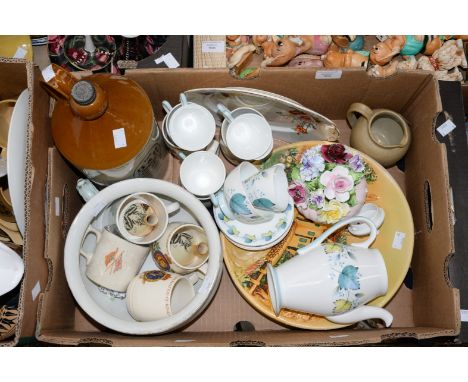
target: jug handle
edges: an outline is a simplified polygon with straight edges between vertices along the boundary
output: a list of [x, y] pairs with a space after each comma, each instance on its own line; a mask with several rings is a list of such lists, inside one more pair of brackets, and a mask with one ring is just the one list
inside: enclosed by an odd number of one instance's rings
[[304, 247], [298, 249], [297, 252], [300, 256], [308, 253], [316, 248], [332, 234], [339, 229], [347, 225], [357, 222], [362, 222], [368, 225], [371, 231], [367, 240], [363, 242], [357, 243], [352, 243], [351, 245], [356, 247], [367, 248], [373, 243], [377, 235], [377, 229], [374, 223], [370, 220], [364, 217], [357, 216], [344, 219], [335, 224], [322, 233], [319, 237], [310, 244]]
[[72, 88], [78, 81], [71, 73], [66, 70], [55, 64], [51, 64], [51, 66], [46, 68], [43, 72], [52, 70], [54, 72], [54, 76], [47, 81], [41, 81], [41, 84], [46, 91], [54, 98], [58, 100], [63, 99], [68, 100], [70, 97]]
[[370, 120], [373, 114], [373, 112], [369, 107], [362, 103], [352, 103], [348, 109], [347, 114], [347, 118], [349, 125], [353, 128], [357, 121], [357, 118], [355, 114], [356, 113], [361, 115], [368, 120]]
[[331, 316], [327, 316], [326, 319], [332, 322], [339, 324], [349, 324], [354, 323], [365, 320], [372, 319], [380, 319], [384, 322], [386, 327], [388, 327], [392, 324], [393, 320], [393, 316], [390, 312], [383, 308], [363, 305], [347, 312], [336, 315]]

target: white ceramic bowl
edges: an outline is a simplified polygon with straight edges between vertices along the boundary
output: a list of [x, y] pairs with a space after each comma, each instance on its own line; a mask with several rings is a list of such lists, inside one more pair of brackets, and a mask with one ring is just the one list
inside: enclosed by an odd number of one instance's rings
[[0, 296], [5, 294], [12, 290], [18, 285], [22, 278], [24, 273], [24, 266], [23, 261], [19, 255], [14, 251], [4, 244], [0, 242]]
[[188, 191], [198, 196], [205, 196], [217, 192], [222, 186], [226, 177], [226, 170], [223, 161], [214, 153], [206, 151], [198, 151], [191, 154], [184, 159], [180, 168], [180, 178], [183, 185]]
[[[193, 320], [206, 307], [213, 297], [220, 282], [222, 271], [222, 257], [219, 233], [211, 215], [199, 200], [181, 187], [165, 181], [154, 179], [139, 178], [118, 182], [102, 190], [85, 204], [73, 221], [67, 236], [64, 253], [64, 262], [65, 272], [68, 284], [76, 301], [91, 318], [110, 329], [123, 333], [135, 335], [160, 334], [177, 329]], [[79, 251], [85, 231], [89, 225], [99, 214], [107, 205], [120, 198], [135, 192], [148, 192], [156, 194], [167, 203], [174, 201], [180, 202], [181, 208], [178, 213], [171, 216], [170, 221], [181, 221], [199, 224], [206, 232], [210, 249], [208, 265], [208, 270], [204, 279], [199, 281], [196, 286], [197, 293], [193, 300], [182, 310], [170, 317], [154, 321], [144, 322], [137, 322], [128, 313], [125, 300], [113, 299], [99, 291], [98, 287], [87, 278], [85, 274], [86, 265], [83, 257], [79, 255]], [[149, 255], [141, 270], [158, 269]], [[103, 219], [97, 218], [97, 222]]]
[[166, 123], [168, 124], [168, 130], [170, 137], [175, 144], [181, 148], [188, 151], [196, 151], [205, 148], [214, 138], [216, 127], [216, 123], [212, 114], [205, 108], [197, 104], [189, 103], [183, 106], [174, 108], [171, 112]]
[[254, 160], [263, 156], [272, 144], [273, 140], [271, 127], [264, 117], [251, 113], [240, 115], [232, 122], [228, 125], [225, 136], [227, 145], [230, 151], [237, 157], [244, 160]]

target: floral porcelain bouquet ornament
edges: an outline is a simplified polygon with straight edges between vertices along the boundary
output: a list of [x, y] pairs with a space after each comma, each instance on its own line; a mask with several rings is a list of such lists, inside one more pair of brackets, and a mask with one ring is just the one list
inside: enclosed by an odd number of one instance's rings
[[358, 213], [365, 201], [367, 193], [367, 178], [372, 177], [372, 170], [364, 161], [360, 154], [340, 144], [323, 145], [312, 147], [298, 156], [289, 155], [281, 159], [289, 173], [289, 192], [300, 212], [307, 218], [317, 223], [326, 224], [333, 224], [346, 217], [352, 216]]

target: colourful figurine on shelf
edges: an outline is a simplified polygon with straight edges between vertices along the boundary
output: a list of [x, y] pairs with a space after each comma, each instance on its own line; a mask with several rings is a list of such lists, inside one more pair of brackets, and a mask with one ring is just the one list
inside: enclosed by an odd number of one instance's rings
[[271, 41], [265, 41], [262, 46], [264, 53], [264, 60], [261, 65], [262, 67], [273, 66], [282, 66], [287, 64], [295, 57], [302, 54], [318, 55], [322, 55], [327, 52], [332, 41], [330, 36], [326, 35], [322, 36], [316, 35], [301, 35], [297, 36], [273, 36]]
[[305, 54], [301, 54], [293, 58], [287, 65], [288, 67], [297, 68], [310, 68], [323, 67], [323, 63], [320, 56], [314, 55]]
[[327, 52], [327, 54], [322, 57], [324, 67], [329, 68], [337, 68], [358, 67], [367, 68], [369, 59], [368, 52], [363, 51], [355, 52], [351, 50], [346, 51], [348, 52], [331, 51]]
[[417, 63], [417, 68], [434, 72], [434, 76], [437, 80], [454, 81], [463, 81], [462, 73], [459, 71], [458, 67], [467, 68], [467, 61], [463, 47], [463, 41], [460, 39], [456, 40], [448, 40], [442, 45], [440, 49], [436, 50], [431, 57], [424, 56], [420, 57]]
[[393, 58], [399, 54], [405, 56], [415, 55], [421, 52], [425, 45], [425, 35], [393, 35], [373, 46], [370, 52], [370, 62], [375, 65], [380, 65], [382, 66], [388, 64]]
[[[364, 49], [364, 35], [333, 35], [332, 38], [333, 44], [333, 48], [339, 48], [335, 50], [342, 50], [346, 51], [350, 49], [354, 51], [360, 51]], [[332, 47], [329, 48], [332, 49]]]
[[[414, 56], [425, 51], [426, 44], [428, 41], [428, 36], [422, 35], [393, 35], [382, 39], [380, 42], [373, 46], [370, 52], [370, 59], [371, 65], [369, 69], [369, 75], [376, 77], [386, 77], [395, 73], [399, 69], [416, 69], [417, 65], [416, 60]], [[428, 51], [432, 51], [439, 43], [440, 38], [435, 38], [431, 40]], [[399, 54], [403, 60], [396, 59]]]

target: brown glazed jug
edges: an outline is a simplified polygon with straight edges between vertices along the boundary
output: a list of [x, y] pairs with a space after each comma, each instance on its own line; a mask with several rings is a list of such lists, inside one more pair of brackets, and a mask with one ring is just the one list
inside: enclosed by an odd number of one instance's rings
[[137, 177], [151, 177], [158, 178], [164, 176], [166, 163], [165, 157], [167, 153], [154, 117], [152, 105], [145, 91], [135, 82], [125, 77], [111, 74], [94, 74], [79, 80], [58, 65], [52, 64], [53, 76], [46, 82], [41, 82], [50, 95], [56, 100], [51, 121], [53, 139], [57, 148], [66, 159], [94, 182], [101, 185], [107, 185], [125, 179]]

